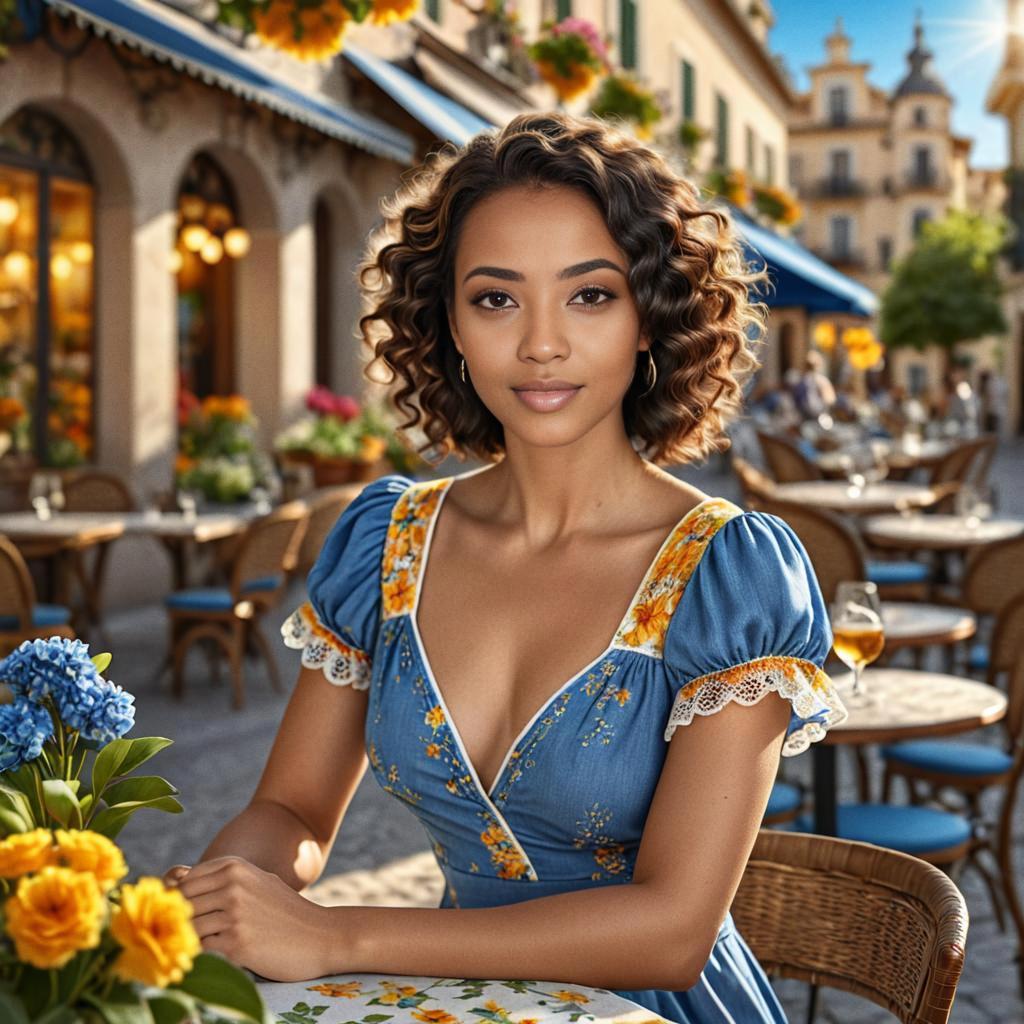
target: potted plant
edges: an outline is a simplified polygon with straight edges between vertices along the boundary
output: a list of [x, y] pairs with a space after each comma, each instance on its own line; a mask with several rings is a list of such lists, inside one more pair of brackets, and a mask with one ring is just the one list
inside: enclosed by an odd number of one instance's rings
[[793, 195], [781, 187], [755, 183], [752, 189], [754, 206], [758, 213], [771, 222], [785, 226], [790, 226], [799, 222], [802, 216], [801, 206]]
[[751, 202], [751, 193], [745, 172], [739, 169], [729, 169], [717, 168], [712, 170], [706, 175], [705, 186], [712, 194], [721, 196], [733, 205], [742, 209], [748, 207]]
[[306, 408], [312, 415], [280, 433], [275, 442], [275, 449], [283, 462], [303, 462], [312, 465], [315, 485], [320, 487], [343, 483], [369, 480], [388, 471], [413, 472], [425, 464], [401, 439], [392, 416], [381, 404], [362, 404], [351, 395], [335, 394], [325, 387], [315, 387], [306, 396]]
[[559, 22], [547, 21], [543, 23], [540, 37], [527, 48], [541, 79], [554, 89], [561, 102], [568, 102], [590, 91], [601, 73], [609, 70], [607, 44], [593, 24], [582, 18], [568, 17]]
[[662, 111], [652, 91], [642, 85], [631, 75], [622, 70], [605, 77], [591, 106], [590, 113], [601, 118], [615, 119], [631, 123], [638, 139], [649, 140], [652, 136], [652, 127], [662, 118]]

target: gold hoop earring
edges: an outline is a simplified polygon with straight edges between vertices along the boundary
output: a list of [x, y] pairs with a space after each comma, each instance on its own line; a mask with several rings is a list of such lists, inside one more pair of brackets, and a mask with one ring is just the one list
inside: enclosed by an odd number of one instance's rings
[[466, 376], [465, 371], [466, 365], [465, 360], [463, 357], [460, 361], [460, 376], [462, 383], [466, 383]]
[[648, 388], [637, 397], [643, 397], [652, 391], [657, 380], [657, 371], [656, 366], [651, 349], [648, 349], [648, 355], [649, 359], [647, 372]]

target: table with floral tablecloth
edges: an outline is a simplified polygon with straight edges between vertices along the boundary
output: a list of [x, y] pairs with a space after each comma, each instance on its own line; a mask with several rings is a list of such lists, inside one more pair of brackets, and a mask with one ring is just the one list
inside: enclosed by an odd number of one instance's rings
[[667, 1024], [664, 1018], [607, 990], [554, 982], [475, 980], [368, 974], [347, 974], [298, 983], [262, 982], [257, 986], [274, 1020], [291, 1024], [480, 1024], [483, 1020], [496, 1024], [569, 1024], [599, 1022], [603, 1024]]

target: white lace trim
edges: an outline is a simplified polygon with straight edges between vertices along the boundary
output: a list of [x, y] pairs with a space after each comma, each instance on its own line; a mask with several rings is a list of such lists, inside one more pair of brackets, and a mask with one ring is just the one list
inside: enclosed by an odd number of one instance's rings
[[698, 678], [684, 686], [676, 696], [664, 734], [665, 741], [670, 740], [677, 726], [690, 724], [695, 715], [709, 716], [721, 710], [732, 701], [749, 707], [759, 702], [766, 693], [776, 692], [789, 701], [800, 719], [819, 719], [804, 722], [786, 736], [782, 751], [782, 756], [793, 756], [806, 750], [811, 743], [821, 740], [829, 728], [844, 721], [848, 714], [828, 676], [810, 661], [786, 656], [771, 656], [758, 659]]
[[280, 628], [285, 646], [302, 651], [301, 662], [304, 667], [321, 668], [326, 679], [337, 686], [350, 685], [357, 690], [366, 689], [370, 683], [372, 664], [368, 654], [346, 644], [320, 622], [308, 600], [294, 611]]

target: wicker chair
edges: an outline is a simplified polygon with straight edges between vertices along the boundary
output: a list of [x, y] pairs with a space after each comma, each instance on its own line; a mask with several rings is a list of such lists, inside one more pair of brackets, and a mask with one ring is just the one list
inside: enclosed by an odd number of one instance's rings
[[968, 914], [961, 892], [942, 871], [911, 856], [867, 844], [818, 836], [761, 830], [731, 909], [738, 929], [768, 973], [856, 994], [888, 1010], [905, 1024], [943, 1024], [948, 1021], [964, 961]]
[[182, 590], [169, 595], [165, 602], [170, 616], [170, 639], [173, 656], [173, 693], [180, 698], [184, 691], [183, 671], [189, 648], [200, 639], [213, 642], [226, 654], [231, 666], [233, 689], [233, 707], [244, 707], [243, 661], [246, 650], [253, 650], [265, 660], [274, 690], [283, 691], [273, 649], [260, 626], [260, 618], [280, 601], [297, 557], [308, 518], [308, 510], [302, 501], [294, 501], [249, 524], [237, 549], [228, 586], [223, 588], [197, 588]]
[[942, 485], [950, 485], [944, 498], [934, 506], [933, 511], [948, 513], [953, 511], [955, 491], [968, 482], [983, 483], [994, 454], [997, 440], [993, 434], [960, 443], [933, 466], [928, 482], [931, 486]]
[[296, 575], [305, 574], [311, 569], [317, 558], [330, 531], [343, 511], [360, 492], [366, 484], [359, 483], [354, 485], [345, 485], [324, 490], [306, 499], [309, 516], [307, 525], [299, 551], [294, 571]]
[[773, 477], [780, 483], [822, 479], [823, 475], [819, 467], [802, 453], [797, 444], [787, 437], [756, 431], [766, 463]]
[[752, 509], [758, 508], [760, 501], [773, 499], [775, 489], [775, 482], [766, 474], [760, 471], [745, 459], [739, 456], [733, 456], [731, 461], [732, 467], [739, 481], [745, 506]]
[[19, 550], [7, 537], [0, 535], [0, 657], [11, 652], [24, 640], [54, 636], [74, 638], [75, 634], [69, 624], [71, 616], [70, 609], [57, 605], [37, 604], [34, 585], [26, 564]]

